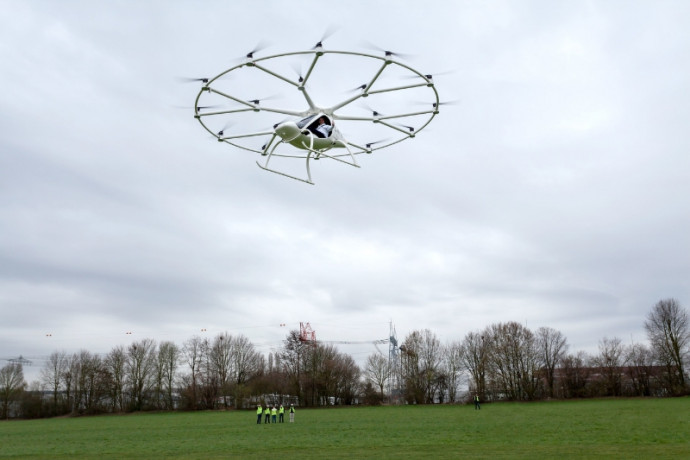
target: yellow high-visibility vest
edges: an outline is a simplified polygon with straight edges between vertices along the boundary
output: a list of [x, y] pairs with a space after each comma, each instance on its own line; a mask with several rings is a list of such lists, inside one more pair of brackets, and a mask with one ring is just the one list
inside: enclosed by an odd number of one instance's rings
[[263, 410], [261, 406], [259, 406], [257, 407], [257, 411], [256, 413], [258, 414], [262, 414], [263, 412]]

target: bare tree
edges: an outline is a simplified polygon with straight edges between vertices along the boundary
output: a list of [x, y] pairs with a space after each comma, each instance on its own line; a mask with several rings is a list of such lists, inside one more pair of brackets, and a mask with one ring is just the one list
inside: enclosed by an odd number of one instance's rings
[[419, 331], [414, 331], [408, 334], [400, 347], [403, 359], [402, 372], [401, 378], [404, 383], [404, 396], [409, 404], [417, 403], [422, 404], [424, 401], [425, 390], [423, 384], [423, 378], [419, 363], [419, 352], [421, 348], [421, 335]]
[[338, 404], [353, 404], [358, 393], [361, 371], [351, 356], [339, 352], [335, 363], [336, 387], [335, 396]]
[[384, 397], [384, 388], [390, 376], [390, 372], [388, 360], [385, 357], [378, 353], [369, 354], [365, 365], [364, 374], [367, 380], [373, 385], [379, 389], [379, 393], [380, 401], [383, 401]]
[[445, 370], [445, 366], [439, 366], [434, 376], [432, 383], [432, 387], [430, 393], [435, 399], [439, 404], [443, 404], [447, 399], [449, 383], [449, 377]]
[[333, 364], [337, 354], [337, 351], [333, 345], [317, 344], [311, 346], [307, 354], [305, 364], [305, 402], [309, 405], [326, 405], [326, 397], [334, 396], [335, 384], [334, 368]]
[[471, 378], [470, 391], [478, 394], [482, 400], [486, 400], [486, 388], [488, 360], [490, 344], [490, 332], [488, 328], [482, 332], [471, 332], [466, 335], [462, 343], [462, 359], [464, 366], [468, 371]]
[[604, 387], [604, 395], [609, 396], [620, 396], [622, 391], [622, 379], [621, 377], [622, 371], [621, 367], [623, 363], [623, 348], [621, 340], [615, 337], [611, 339], [604, 337], [599, 343], [599, 354], [594, 358], [594, 362], [600, 369]]
[[226, 409], [229, 405], [228, 400], [228, 394], [232, 365], [232, 338], [227, 332], [218, 335], [214, 339], [211, 348], [211, 360], [214, 370], [217, 375], [223, 401], [223, 405]]
[[317, 374], [317, 384], [319, 388], [319, 393], [320, 399], [322, 405], [328, 405], [326, 398], [336, 398], [338, 394], [339, 375], [338, 372], [339, 363], [341, 356], [337, 349], [334, 345], [326, 345], [322, 347], [323, 354], [321, 360], [321, 367]]
[[674, 394], [679, 394], [685, 391], [686, 385], [684, 363], [689, 353], [690, 329], [687, 312], [682, 308], [677, 300], [672, 298], [659, 301], [648, 315], [645, 324], [645, 328], [654, 354], [659, 363], [666, 368], [668, 386], [668, 390]]
[[490, 329], [491, 344], [489, 361], [495, 387], [492, 392], [498, 397], [504, 397], [511, 400], [530, 400], [536, 398], [539, 387], [538, 371], [539, 367], [536, 339], [531, 331], [516, 321], [492, 325]]
[[93, 354], [87, 350], [80, 350], [80, 352], [74, 355], [72, 363], [74, 387], [74, 402], [73, 411], [76, 413], [94, 413], [99, 412], [102, 408], [101, 403], [107, 392], [108, 379], [107, 379], [102, 360], [98, 355]]
[[144, 409], [147, 396], [153, 382], [153, 371], [155, 368], [155, 342], [151, 339], [144, 339], [130, 345], [127, 350], [127, 357], [126, 368], [131, 399], [132, 409], [136, 411]]
[[546, 327], [542, 327], [537, 330], [536, 337], [540, 360], [543, 366], [548, 388], [549, 397], [554, 397], [554, 392], [555, 370], [561, 360], [567, 351], [568, 347], [566, 339], [561, 332], [551, 328]]
[[174, 343], [170, 341], [164, 341], [159, 344], [156, 365], [156, 402], [159, 407], [164, 409], [171, 410], [174, 408], [174, 404], [173, 395], [176, 373], [181, 353], [179, 347]]
[[197, 409], [199, 400], [199, 390], [200, 372], [203, 349], [203, 340], [198, 336], [194, 336], [183, 343], [183, 354], [190, 370], [190, 373], [187, 382], [186, 396], [188, 403], [190, 409]]
[[404, 363], [406, 395], [408, 402], [425, 403], [434, 403], [436, 392], [439, 382], [439, 369], [442, 358], [440, 341], [434, 333], [426, 329], [422, 331], [413, 331], [407, 335], [401, 347], [405, 357]]
[[17, 400], [22, 393], [26, 385], [24, 381], [22, 364], [17, 363], [11, 363], [0, 369], [0, 419], [8, 419], [10, 415], [10, 407], [11, 403]]
[[587, 396], [587, 386], [589, 377], [591, 373], [590, 363], [592, 360], [585, 352], [581, 351], [574, 355], [567, 355], [562, 359], [560, 384], [563, 398], [579, 398]]
[[204, 409], [213, 409], [215, 408], [220, 389], [220, 379], [214, 363], [212, 351], [212, 346], [208, 338], [204, 338], [201, 343], [201, 351], [200, 370], [199, 375], [201, 379], [200, 394], [200, 401]]
[[634, 344], [625, 348], [625, 362], [627, 363], [626, 370], [631, 386], [631, 393], [636, 396], [650, 396], [652, 392], [653, 364], [653, 357], [651, 351], [645, 346], [641, 344]]
[[305, 363], [305, 399], [311, 405], [350, 404], [355, 398], [358, 388], [359, 379], [361, 372], [351, 356], [340, 353], [333, 344], [317, 344], [311, 347]]
[[447, 382], [448, 401], [452, 403], [457, 401], [457, 391], [461, 383], [462, 378], [464, 349], [462, 343], [455, 341], [444, 347], [443, 358], [443, 363], [444, 373], [447, 377]]
[[415, 403], [416, 401], [415, 395], [418, 393], [418, 386], [415, 375], [416, 374], [418, 358], [415, 349], [409, 348], [406, 343], [402, 343], [399, 348], [400, 352], [400, 389], [402, 398], [409, 403]]
[[441, 378], [441, 374], [442, 350], [440, 341], [436, 335], [427, 328], [422, 333], [422, 346], [419, 352], [419, 362], [424, 378], [425, 394], [425, 403], [434, 403], [437, 392], [439, 386], [446, 387], [446, 377]]
[[291, 394], [297, 396], [301, 402], [304, 397], [303, 375], [305, 371], [305, 366], [306, 358], [313, 345], [300, 341], [299, 330], [291, 330], [284, 342], [283, 348], [280, 354], [281, 363], [286, 373]]
[[65, 400], [67, 412], [75, 412], [75, 390], [76, 384], [75, 380], [78, 373], [78, 362], [77, 355], [74, 354], [67, 357], [65, 368], [62, 378], [64, 385]]
[[231, 364], [230, 368], [233, 392], [236, 407], [240, 408], [244, 407], [244, 398], [249, 395], [249, 391], [248, 386], [250, 381], [262, 370], [263, 364], [260, 353], [256, 351], [255, 347], [247, 337], [243, 335], [233, 336], [230, 344], [231, 350]]
[[50, 411], [51, 415], [63, 414], [63, 409], [59, 407], [60, 402], [60, 398], [63, 382], [63, 376], [65, 372], [67, 364], [67, 354], [63, 351], [59, 352], [55, 351], [50, 355], [45, 365], [41, 370], [41, 382], [51, 391], [52, 397], [52, 406]]
[[121, 412], [124, 411], [126, 406], [129, 402], [125, 395], [126, 371], [126, 367], [127, 357], [123, 346], [119, 345], [112, 349], [105, 358], [104, 363], [104, 369], [109, 374], [110, 382], [110, 397], [112, 410]]
[[74, 414], [83, 413], [84, 409], [84, 376], [89, 356], [87, 350], [80, 350], [80, 353], [74, 353], [71, 360], [71, 364], [70, 368], [72, 380], [73, 396], [72, 413]]

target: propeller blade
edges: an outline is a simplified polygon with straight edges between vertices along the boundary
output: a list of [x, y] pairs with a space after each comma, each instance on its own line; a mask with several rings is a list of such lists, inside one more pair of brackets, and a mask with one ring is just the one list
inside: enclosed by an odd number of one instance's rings
[[443, 101], [438, 103], [434, 103], [431, 105], [435, 108], [441, 105], [455, 105], [459, 104], [459, 101], [457, 100], [452, 100], [450, 101]]
[[324, 32], [321, 38], [312, 49], [322, 48], [323, 46], [322, 42], [324, 41], [331, 36], [337, 31], [337, 27], [330, 25]]
[[[452, 100], [448, 101], [442, 101], [437, 104], [436, 102], [431, 103], [432, 107], [437, 108], [437, 106], [446, 105], [455, 105], [459, 104], [459, 100]], [[413, 102], [413, 104], [418, 105], [427, 105], [427, 107], [430, 103], [428, 102], [417, 101]]]
[[273, 129], [274, 129], [278, 126], [287, 121], [291, 119], [293, 117], [287, 117], [285, 118], [284, 118], [280, 121], [276, 123], [273, 125]]
[[293, 62], [291, 65], [294, 71], [298, 77], [298, 82], [301, 83], [304, 81], [301, 65], [297, 62]]
[[362, 104], [362, 107], [366, 110], [370, 112], [371, 112], [374, 117], [379, 116], [383, 116], [384, 114], [377, 111], [373, 109], [369, 106], [365, 104]]
[[[455, 73], [455, 71], [446, 71], [442, 72], [436, 72], [432, 74], [424, 74], [423, 77], [428, 80], [432, 80], [436, 77]], [[401, 78], [408, 79], [422, 78], [422, 76], [418, 75], [414, 74], [415, 75], [406, 75]]]
[[[200, 83], [206, 84], [210, 82], [211, 78], [206, 77], [198, 78], [182, 76], [183, 77], [176, 77], [175, 79], [180, 82], [185, 83], [202, 82]], [[233, 78], [233, 74], [227, 73], [223, 75], [213, 79], [217, 81], [220, 80], [224, 80]]]
[[381, 143], [386, 142], [390, 139], [382, 139], [380, 140], [379, 140], [365, 144], [365, 145], [367, 149], [371, 148], [371, 146]]
[[219, 105], [211, 105], [207, 106], [198, 106], [195, 108], [199, 111], [208, 109], [212, 109], [222, 107]]
[[224, 135], [224, 131], [228, 129], [230, 127], [236, 123], [234, 123], [230, 121], [228, 121], [218, 133], [217, 132], [218, 136], [222, 136]]
[[361, 91], [365, 89], [367, 85], [365, 84], [364, 84], [357, 86], [357, 87], [346, 90], [345, 93], [353, 93], [357, 91]]
[[405, 54], [387, 50], [371, 43], [367, 41], [363, 42], [364, 47], [369, 49], [378, 51], [383, 53], [387, 57], [399, 57], [404, 59], [408, 59], [413, 56], [410, 54]]
[[257, 43], [257, 45], [251, 51], [246, 54], [246, 58], [251, 59], [253, 59], [255, 53], [261, 51], [269, 46], [269, 44], [262, 40]]
[[210, 78], [194, 78], [182, 77], [178, 77], [177, 80], [183, 82], [188, 82], [186, 83], [193, 82], [197, 82], [208, 83], [209, 79]]
[[251, 100], [247, 100], [247, 102], [248, 102], [258, 105], [262, 102], [260, 101], [265, 101], [279, 99], [281, 96], [277, 94], [272, 95], [261, 98], [259, 98]]

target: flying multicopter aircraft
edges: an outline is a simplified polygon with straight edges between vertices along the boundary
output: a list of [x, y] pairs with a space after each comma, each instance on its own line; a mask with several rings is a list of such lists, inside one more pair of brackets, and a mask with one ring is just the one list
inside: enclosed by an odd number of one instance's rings
[[[326, 50], [320, 40], [312, 49], [255, 58], [256, 50], [249, 52], [242, 62], [211, 78], [197, 79], [203, 83], [195, 102], [195, 116], [206, 130], [218, 140], [242, 149], [258, 153], [265, 158], [257, 165], [265, 170], [313, 185], [310, 161], [326, 158], [357, 167], [356, 155], [384, 148], [414, 137], [439, 113], [440, 104], [432, 75], [424, 74], [397, 60], [395, 53], [383, 50], [382, 56], [358, 52]], [[295, 110], [265, 104], [266, 99], [246, 99], [232, 94], [235, 85], [231, 84], [229, 89], [223, 89], [220, 84], [240, 71], [250, 69], [288, 88], [297, 89], [306, 108]], [[347, 59], [349, 63], [339, 68], [354, 69], [353, 60], [367, 60], [366, 66], [372, 73], [344, 99], [325, 105], [318, 105], [312, 96], [311, 85], [321, 78], [333, 84], [344, 72], [319, 72], [325, 60]], [[290, 117], [272, 125], [269, 129], [232, 132], [237, 120], [221, 124], [223, 117], [248, 116], [252, 113], [277, 114]], [[393, 108], [379, 112], [367, 107], [369, 115], [363, 116], [352, 113], [350, 109], [356, 101], [362, 102], [366, 97], [368, 101], [379, 99], [394, 103]], [[305, 161], [306, 177], [300, 177], [288, 170], [275, 168], [270, 162], [277, 158], [301, 159]], [[308, 71], [303, 75], [298, 70], [296, 77], [292, 77], [278, 65], [271, 65], [290, 58], [307, 59]], [[383, 139], [365, 139], [363, 124], [379, 127]], [[426, 99], [426, 108], [412, 109], [405, 93]], [[340, 127], [349, 124], [346, 138]], [[219, 103], [234, 106], [217, 110]], [[400, 101], [407, 102], [406, 108], [401, 106]], [[319, 129], [320, 123], [330, 129]]]

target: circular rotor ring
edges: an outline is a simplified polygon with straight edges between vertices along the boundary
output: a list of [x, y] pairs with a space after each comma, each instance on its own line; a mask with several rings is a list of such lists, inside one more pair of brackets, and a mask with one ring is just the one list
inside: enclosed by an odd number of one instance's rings
[[[392, 52], [381, 56], [358, 52], [317, 49], [277, 54], [255, 58], [249, 55], [246, 60], [208, 79], [202, 79], [203, 85], [195, 100], [194, 115], [205, 129], [218, 140], [248, 151], [265, 154], [267, 144], [274, 141], [274, 133], [268, 124], [264, 130], [235, 133], [228, 133], [225, 128], [218, 131], [211, 126], [219, 124], [219, 119], [248, 115], [252, 113], [268, 113], [297, 118], [303, 118], [320, 113], [324, 113], [340, 124], [345, 122], [370, 123], [385, 127], [392, 139], [352, 142], [346, 141], [353, 148], [351, 154], [369, 153], [388, 147], [413, 137], [427, 126], [439, 112], [439, 98], [431, 75], [425, 75], [409, 66], [394, 59]], [[329, 106], [319, 106], [313, 101], [306, 85], [316, 78], [318, 66], [326, 60], [335, 56], [359, 57], [377, 61], [381, 65], [375, 69], [374, 76], [356, 89], [356, 94]], [[258, 99], [251, 100], [231, 95], [228, 91], [217, 88], [219, 83], [239, 69], [256, 69], [268, 76], [295, 89], [303, 95], [307, 108], [299, 111], [264, 104]], [[343, 113], [343, 111], [357, 101], [376, 95], [398, 95], [407, 91], [416, 91], [426, 88], [431, 100], [425, 109], [382, 114], [372, 109], [370, 116], [357, 116]], [[267, 65], [270, 61], [300, 56], [312, 57], [307, 75], [291, 78], [284, 73], [273, 70]], [[393, 69], [419, 80], [410, 84], [391, 86], [381, 85], [382, 77]], [[212, 95], [215, 102], [222, 101], [236, 105], [228, 109], [207, 110], [215, 106], [201, 103]], [[308, 152], [290, 148], [291, 153], [276, 153], [272, 155], [293, 158], [307, 158]], [[415, 118], [416, 126], [399, 125], [398, 120]], [[259, 149], [255, 138], [263, 139], [263, 146]], [[335, 157], [350, 155], [350, 153], [331, 154]], [[350, 133], [346, 132], [342, 134], [346, 139]]]

